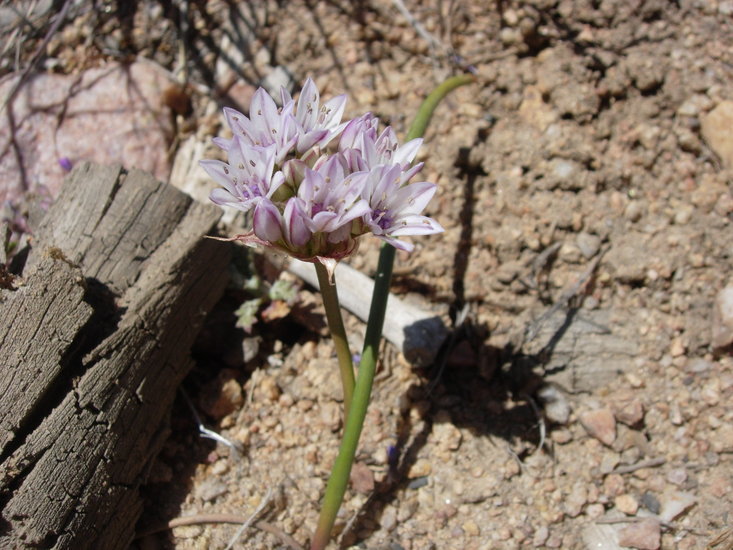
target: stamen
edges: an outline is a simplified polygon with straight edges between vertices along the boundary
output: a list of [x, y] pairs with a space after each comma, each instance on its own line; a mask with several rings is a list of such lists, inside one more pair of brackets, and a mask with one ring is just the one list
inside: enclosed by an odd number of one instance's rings
[[252, 167], [256, 167], [256, 164], [254, 160], [250, 159], [249, 162], [249, 163]]

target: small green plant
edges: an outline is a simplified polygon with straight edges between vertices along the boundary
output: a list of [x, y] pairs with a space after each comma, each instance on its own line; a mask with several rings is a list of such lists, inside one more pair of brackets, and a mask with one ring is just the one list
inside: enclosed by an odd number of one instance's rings
[[[230, 108], [223, 111], [234, 136], [230, 139], [216, 138], [214, 142], [227, 153], [228, 161], [204, 160], [200, 164], [221, 187], [211, 193], [212, 202], [252, 212], [252, 231], [228, 239], [275, 249], [315, 265], [330, 330], [338, 357], [344, 397], [345, 426], [341, 446], [328, 483], [317, 528], [311, 542], [311, 550], [325, 549], [346, 489], [370, 399], [396, 249], [412, 251], [414, 246], [402, 237], [435, 234], [444, 231], [438, 222], [421, 214], [438, 188], [434, 183], [413, 180], [424, 164], [413, 164], [430, 117], [441, 99], [455, 88], [475, 80], [469, 75], [450, 78], [426, 98], [402, 146], [390, 126], [379, 132], [379, 120], [370, 113], [342, 123], [346, 97], [341, 95], [322, 104], [315, 83], [308, 78], [296, 103], [285, 90], [281, 91], [282, 108], [261, 88], [252, 99], [249, 117]], [[380, 255], [364, 345], [356, 377], [341, 315], [334, 275], [335, 264], [355, 251], [358, 238], [370, 233], [384, 241]], [[258, 297], [243, 304], [237, 311], [238, 326], [250, 330], [265, 297]], [[288, 289], [271, 287], [268, 299], [275, 300], [285, 297]]]

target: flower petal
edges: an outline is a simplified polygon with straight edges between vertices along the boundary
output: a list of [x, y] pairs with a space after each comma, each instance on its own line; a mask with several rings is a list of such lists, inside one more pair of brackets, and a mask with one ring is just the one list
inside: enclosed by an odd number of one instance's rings
[[207, 159], [199, 161], [199, 164], [209, 175], [217, 183], [226, 189], [231, 195], [236, 195], [236, 189], [230, 174], [231, 170], [228, 164], [218, 160]]
[[437, 222], [431, 218], [424, 216], [408, 216], [394, 223], [394, 228], [385, 232], [391, 236], [418, 235], [423, 235], [439, 233], [444, 231], [443, 227]]
[[297, 247], [301, 247], [308, 243], [311, 238], [312, 234], [305, 221], [306, 217], [301, 204], [302, 200], [297, 197], [292, 197], [287, 201], [283, 215], [286, 235], [288, 242]]
[[253, 133], [255, 134], [253, 141], [255, 145], [268, 145], [275, 142], [275, 136], [280, 130], [279, 115], [277, 107], [273, 99], [263, 88], [259, 88], [253, 96], [250, 106], [250, 119], [254, 127]]
[[414, 249], [414, 245], [410, 243], [396, 239], [383, 235], [378, 235], [377, 237], [387, 243], [400, 250], [408, 252], [412, 252]]
[[[425, 208], [434, 195], [437, 190], [437, 185], [430, 182], [415, 182], [399, 189], [394, 196], [393, 204], [402, 212], [406, 214], [420, 214]], [[401, 204], [402, 207], [396, 206]]]
[[394, 162], [404, 166], [411, 163], [416, 156], [423, 142], [423, 138], [416, 138], [406, 143], [397, 149], [394, 154], [393, 161]]
[[276, 206], [270, 200], [260, 200], [255, 208], [253, 218], [253, 227], [255, 235], [264, 241], [272, 243], [279, 241], [282, 237], [282, 219]]
[[319, 92], [313, 80], [308, 78], [303, 87], [298, 101], [296, 113], [296, 119], [300, 124], [305, 132], [309, 131], [314, 128], [317, 120], [320, 97]]

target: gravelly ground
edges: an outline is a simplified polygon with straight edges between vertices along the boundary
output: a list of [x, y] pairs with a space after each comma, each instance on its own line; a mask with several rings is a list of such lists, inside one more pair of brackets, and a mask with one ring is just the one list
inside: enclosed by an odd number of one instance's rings
[[[181, 30], [179, 4], [164, 9], [154, 2], [139, 2], [117, 34], [111, 29], [82, 49], [68, 29], [57, 45], [62, 72], [79, 71], [120, 50], [151, 58], [173, 72], [188, 58], [194, 113], [177, 117], [173, 184], [202, 190], [204, 176], [179, 167], [220, 131], [217, 111], [223, 102], [245, 108], [255, 84], [297, 83], [312, 75], [325, 96], [348, 92], [347, 117], [373, 110], [403, 135], [420, 102], [436, 84], [467, 65], [475, 68], [478, 83], [455, 91], [437, 110], [421, 153], [425, 177], [441, 186], [429, 213], [445, 225], [446, 234], [416, 240], [416, 253], [400, 257], [394, 290], [453, 324], [464, 308], [468, 316], [434, 369], [415, 369], [387, 345], [354, 474], [339, 522], [341, 547], [407, 549], [450, 548], [732, 548], [733, 472], [733, 363], [729, 348], [714, 347], [713, 328], [722, 343], [732, 331], [712, 318], [716, 296], [731, 280], [733, 200], [733, 6], [730, 1], [608, 1], [405, 2], [411, 14], [438, 41], [432, 48], [389, 0], [364, 2], [250, 2], [235, 8], [224, 2], [188, 5], [189, 28]], [[340, 389], [331, 342], [319, 328], [319, 297], [304, 286], [290, 318], [257, 322], [251, 336], [234, 329], [233, 311], [247, 295], [234, 287], [211, 320], [198, 349], [199, 365], [185, 385], [209, 426], [242, 445], [242, 455], [198, 438], [186, 403], [179, 403], [172, 417], [173, 433], [151, 476], [149, 505], [140, 530], [183, 515], [215, 514], [257, 515], [280, 535], [253, 526], [237, 540], [234, 548], [283, 548], [283, 533], [304, 546], [313, 529], [341, 427]], [[140, 538], [138, 548], [225, 548], [238, 526], [206, 522]], [[351, 264], [369, 274], [375, 267], [377, 244], [365, 243]], [[356, 342], [364, 330], [358, 319], [347, 317]], [[216, 79], [226, 95], [200, 93]], [[264, 278], [279, 277], [271, 265]]]

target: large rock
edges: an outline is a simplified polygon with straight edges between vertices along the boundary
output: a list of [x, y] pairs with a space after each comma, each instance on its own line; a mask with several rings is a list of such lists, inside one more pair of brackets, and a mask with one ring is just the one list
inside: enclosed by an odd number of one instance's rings
[[[57, 196], [66, 172], [62, 165], [69, 161], [72, 165], [84, 159], [106, 165], [120, 164], [129, 169], [136, 168], [153, 173], [157, 180], [167, 181], [170, 170], [167, 152], [172, 134], [171, 115], [163, 102], [164, 90], [171, 85], [164, 73], [147, 63], [137, 62], [127, 67], [114, 63], [98, 68], [90, 69], [78, 75], [32, 74], [22, 85], [0, 115], [4, 121], [0, 127], [0, 202], [17, 199], [22, 192], [45, 186], [53, 197]], [[0, 105], [4, 104], [20, 78], [17, 72], [0, 79]], [[11, 109], [11, 119], [6, 118], [7, 108]]]

